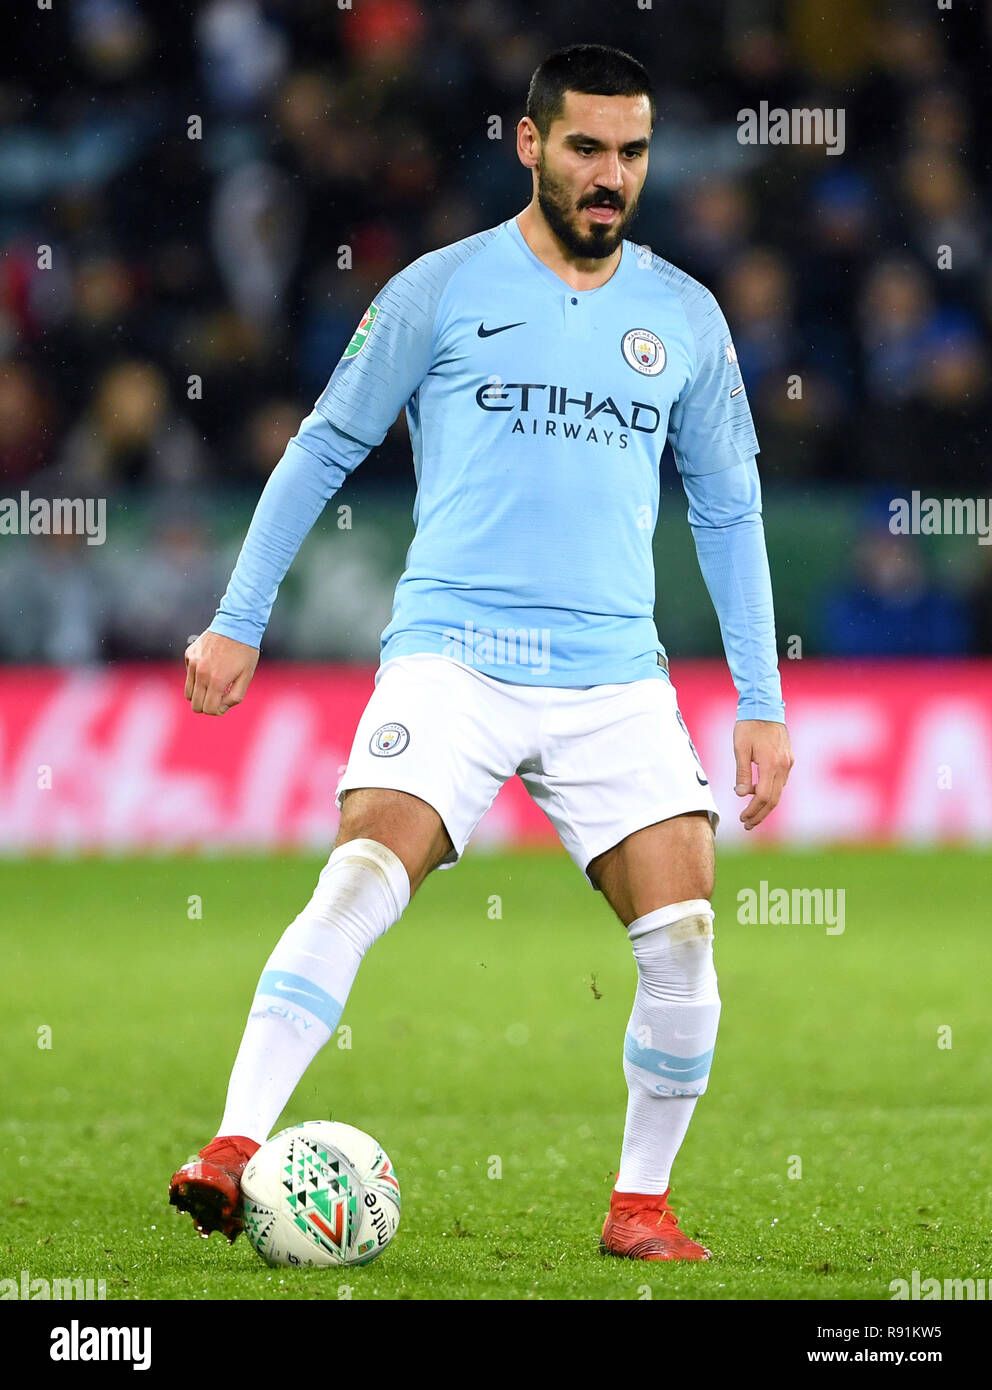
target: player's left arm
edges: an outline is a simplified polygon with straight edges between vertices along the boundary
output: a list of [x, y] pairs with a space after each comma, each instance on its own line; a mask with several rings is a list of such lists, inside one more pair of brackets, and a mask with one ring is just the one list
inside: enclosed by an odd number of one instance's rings
[[772, 593], [761, 513], [761, 495], [755, 457], [758, 445], [729, 330], [714, 297], [700, 286], [685, 308], [697, 342], [694, 374], [670, 414], [669, 436], [689, 503], [689, 518], [700, 568], [720, 623], [726, 657], [739, 696], [734, 737], [737, 796], [750, 798], [739, 819], [750, 831], [776, 807], [794, 761], [786, 727], [777, 657]]

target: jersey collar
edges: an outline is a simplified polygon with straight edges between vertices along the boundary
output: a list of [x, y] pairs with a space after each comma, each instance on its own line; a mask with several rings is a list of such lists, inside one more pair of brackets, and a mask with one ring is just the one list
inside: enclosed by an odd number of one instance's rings
[[627, 262], [631, 259], [632, 251], [625, 238], [621, 244], [621, 257], [614, 273], [604, 284], [588, 290], [578, 290], [570, 286], [537, 256], [531, 249], [519, 228], [516, 215], [505, 224], [513, 241], [527, 260], [556, 292], [577, 297], [587, 298], [601, 293], [613, 285], [624, 272]]

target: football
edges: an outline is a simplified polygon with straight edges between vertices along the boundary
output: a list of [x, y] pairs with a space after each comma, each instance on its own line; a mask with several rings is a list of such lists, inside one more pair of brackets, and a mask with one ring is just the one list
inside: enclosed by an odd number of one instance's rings
[[245, 1169], [241, 1180], [245, 1234], [256, 1252], [271, 1266], [354, 1266], [372, 1262], [392, 1240], [399, 1223], [401, 1207], [400, 1187], [390, 1160], [376, 1140], [363, 1131], [341, 1122], [311, 1121], [280, 1131], [260, 1147]]

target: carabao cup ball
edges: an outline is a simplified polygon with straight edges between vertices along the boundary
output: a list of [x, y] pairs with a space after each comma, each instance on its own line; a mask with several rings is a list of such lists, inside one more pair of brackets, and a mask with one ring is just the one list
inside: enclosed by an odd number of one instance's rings
[[264, 1261], [273, 1266], [346, 1266], [366, 1264], [380, 1255], [395, 1235], [402, 1209], [399, 1185], [390, 1160], [376, 1140], [363, 1131], [341, 1122], [311, 1121], [281, 1131], [260, 1147], [244, 1170], [241, 1182], [245, 1230], [248, 1240]]

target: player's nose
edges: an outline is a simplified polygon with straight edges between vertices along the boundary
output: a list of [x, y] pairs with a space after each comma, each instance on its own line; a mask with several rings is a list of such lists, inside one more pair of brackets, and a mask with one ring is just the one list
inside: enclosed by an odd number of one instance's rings
[[619, 193], [623, 183], [623, 174], [619, 154], [615, 152], [604, 152], [603, 162], [597, 173], [597, 184], [601, 187], [609, 189], [612, 193]]

